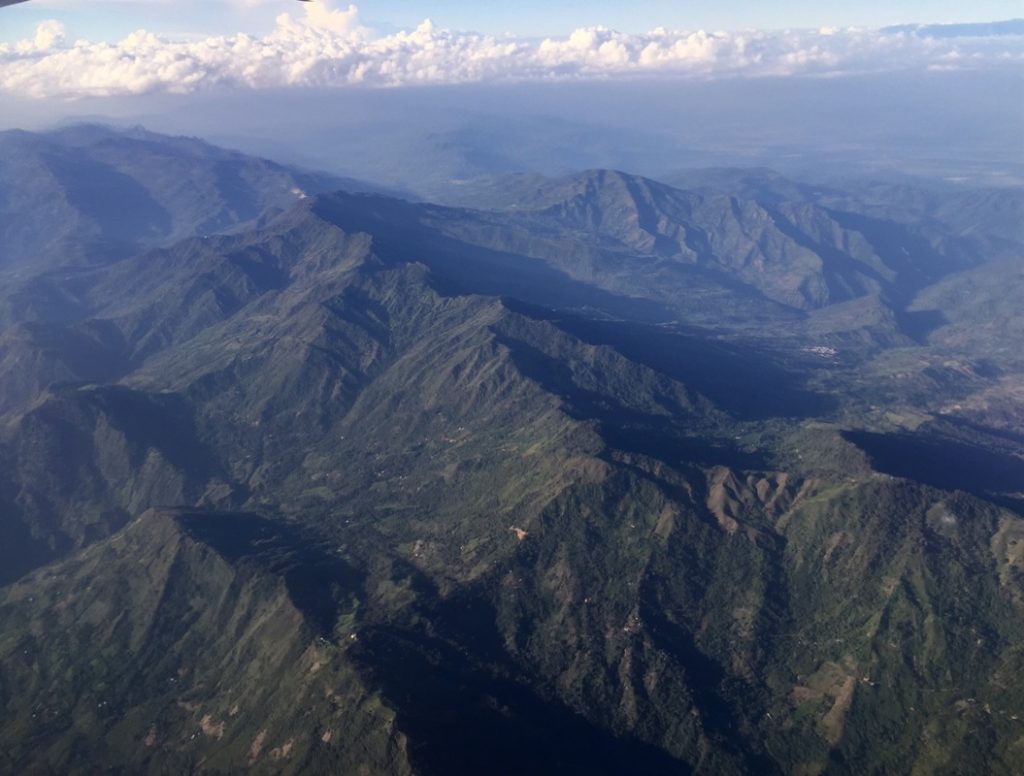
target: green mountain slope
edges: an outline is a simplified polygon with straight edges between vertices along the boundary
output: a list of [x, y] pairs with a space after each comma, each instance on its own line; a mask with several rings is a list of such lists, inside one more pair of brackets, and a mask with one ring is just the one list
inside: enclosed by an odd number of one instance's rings
[[121, 130], [95, 125], [75, 125], [40, 135], [13, 130], [0, 133], [0, 239], [5, 249], [0, 256], [0, 270], [91, 264], [132, 253], [143, 247], [171, 243], [189, 236], [221, 232], [254, 222], [268, 213], [279, 212], [305, 196], [331, 190], [376, 191], [372, 185], [344, 178], [296, 171], [268, 161], [221, 149], [192, 138], [170, 138], [139, 129]]
[[[1024, 449], [1014, 424], [1014, 262], [917, 265], [932, 252], [894, 259], [919, 236], [807, 203], [766, 203], [692, 194], [621, 173], [586, 173], [542, 188], [513, 210], [482, 212], [340, 193], [310, 197], [246, 230], [187, 239], [89, 266], [38, 267], [0, 286], [0, 757], [12, 772], [523, 773], [1013, 773], [1024, 748], [1021, 638], [1024, 634]], [[88, 132], [68, 148], [95, 149]]]
[[[291, 773], [344, 769], [352, 772], [409, 773], [405, 738], [395, 727], [395, 717], [361, 681], [345, 654], [348, 644], [334, 645], [320, 636], [320, 624], [305, 606], [301, 591], [321, 580], [356, 582], [350, 570], [297, 541], [295, 534], [255, 516], [193, 515], [151, 510], [121, 533], [4, 590], [0, 611], [5, 628], [0, 645], [5, 723], [1, 733], [4, 768], [22, 772], [89, 773], [97, 766], [135, 772], [181, 771]], [[347, 605], [351, 591], [336, 590], [340, 605]]]

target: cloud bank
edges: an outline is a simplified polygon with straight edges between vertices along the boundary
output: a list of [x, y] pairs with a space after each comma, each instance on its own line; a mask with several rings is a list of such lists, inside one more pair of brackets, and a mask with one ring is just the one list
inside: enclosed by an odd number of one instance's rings
[[185, 40], [171, 39], [140, 30], [117, 42], [71, 41], [58, 21], [40, 23], [33, 38], [0, 47], [0, 91], [33, 98], [129, 95], [156, 92], [184, 93], [220, 87], [261, 89], [294, 86], [329, 87], [390, 87], [433, 84], [644, 77], [715, 77], [793, 75], [834, 75], [902, 70], [938, 70], [1019, 67], [1024, 63], [1024, 34], [996, 34], [971, 28], [954, 35], [933, 35], [924, 28], [719, 32], [655, 30], [638, 36], [599, 27], [577, 29], [566, 37], [536, 41], [443, 30], [427, 20], [413, 30], [379, 37], [359, 23], [358, 8], [333, 9], [322, 0], [303, 6], [304, 15], [280, 14], [271, 33], [261, 37], [242, 34]]

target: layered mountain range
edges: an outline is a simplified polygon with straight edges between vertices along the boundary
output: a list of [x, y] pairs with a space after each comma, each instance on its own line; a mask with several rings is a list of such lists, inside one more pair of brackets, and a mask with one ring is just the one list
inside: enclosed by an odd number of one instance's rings
[[360, 182], [301, 172], [187, 139], [83, 125], [48, 134], [0, 133], [0, 740], [0, 768], [18, 772], [703, 773], [1013, 772], [1024, 753], [1024, 352], [1022, 192], [864, 183], [845, 190], [794, 183], [767, 171], [703, 170], [655, 181], [605, 169], [558, 179], [525, 176], [455, 185], [444, 205], [409, 201]]

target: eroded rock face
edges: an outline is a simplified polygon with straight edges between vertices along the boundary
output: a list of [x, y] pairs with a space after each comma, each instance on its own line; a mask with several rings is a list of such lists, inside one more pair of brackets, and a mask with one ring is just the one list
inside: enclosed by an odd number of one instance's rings
[[716, 467], [708, 471], [707, 497], [706, 505], [721, 527], [730, 534], [736, 534], [744, 522], [749, 523], [751, 528], [756, 530], [757, 524], [777, 526], [802, 499], [813, 493], [816, 483], [812, 480], [801, 480], [786, 473], [738, 473], [726, 467]]

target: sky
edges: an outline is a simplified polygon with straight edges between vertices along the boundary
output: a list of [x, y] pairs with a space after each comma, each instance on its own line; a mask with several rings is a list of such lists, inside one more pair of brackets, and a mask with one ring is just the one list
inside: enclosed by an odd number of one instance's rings
[[[858, 26], [878, 27], [903, 23], [943, 23], [989, 21], [1024, 16], [1024, 0], [855, 0], [786, 0], [780, 3], [763, 0], [645, 0], [636, 3], [619, 0], [523, 0], [513, 3], [504, 0], [363, 0], [359, 5], [364, 23], [383, 33], [415, 28], [426, 18], [445, 28], [498, 35], [539, 36], [564, 35], [579, 27], [603, 26], [638, 34], [659, 27], [694, 30], [776, 29], [785, 27]], [[26, 37], [38, 23], [52, 17], [61, 20], [73, 34], [101, 40], [114, 40], [140, 28], [163, 34], [225, 34], [239, 32], [264, 34], [270, 31], [275, 15], [295, 4], [289, 0], [89, 0], [36, 0], [4, 10], [0, 22], [0, 39], [9, 42]]]

